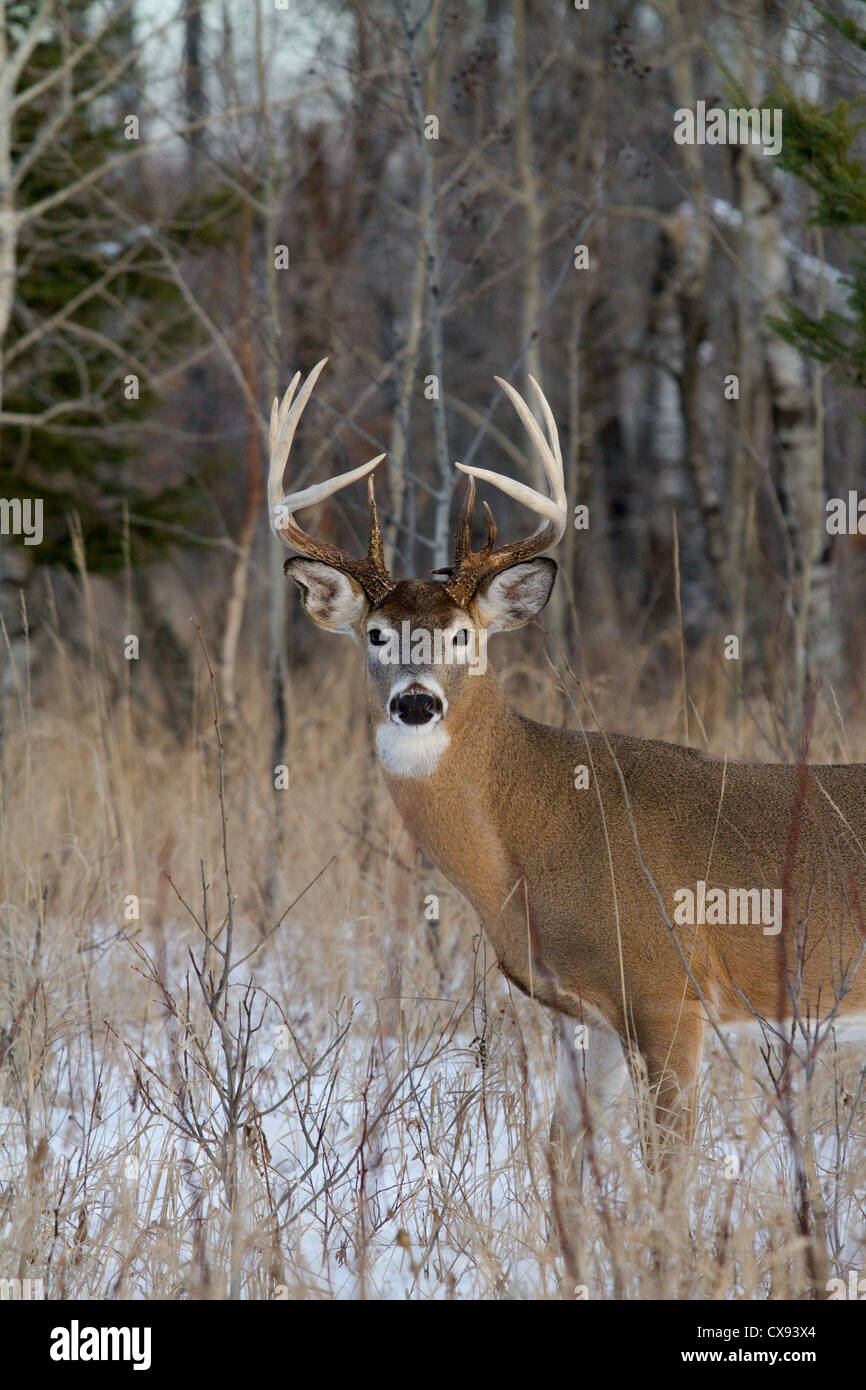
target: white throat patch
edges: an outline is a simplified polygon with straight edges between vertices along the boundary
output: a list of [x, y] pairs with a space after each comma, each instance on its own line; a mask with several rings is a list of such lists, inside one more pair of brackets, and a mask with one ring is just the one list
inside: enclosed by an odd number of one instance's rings
[[422, 726], [409, 726], [389, 721], [377, 726], [375, 739], [378, 755], [385, 770], [395, 776], [421, 778], [433, 773], [450, 742], [450, 736], [439, 722], [430, 727]]

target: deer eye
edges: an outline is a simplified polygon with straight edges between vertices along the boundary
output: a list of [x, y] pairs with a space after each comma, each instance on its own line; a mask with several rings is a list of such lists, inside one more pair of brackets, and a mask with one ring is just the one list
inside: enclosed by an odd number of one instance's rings
[[384, 645], [388, 640], [379, 628], [373, 628], [368, 631], [368, 639], [372, 645], [377, 646]]

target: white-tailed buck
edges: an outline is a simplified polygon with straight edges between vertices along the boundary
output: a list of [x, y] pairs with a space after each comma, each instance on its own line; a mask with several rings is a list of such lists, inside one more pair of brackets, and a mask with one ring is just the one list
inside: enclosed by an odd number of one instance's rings
[[[563, 537], [568, 513], [557, 428], [545, 397], [533, 380], [545, 432], [514, 388], [500, 381], [535, 446], [549, 482], [549, 497], [486, 469], [462, 468], [471, 477], [456, 529], [453, 564], [442, 582], [389, 577], [370, 476], [370, 542], [362, 560], [302, 531], [294, 515], [371, 472], [383, 457], [303, 491], [284, 494], [284, 472], [297, 424], [325, 362], [317, 364], [298, 393], [299, 373], [271, 414], [269, 506], [273, 532], [303, 557], [286, 561], [309, 617], [326, 630], [351, 635], [365, 652], [368, 709], [387, 786], [415, 840], [479, 914], [505, 976], [533, 998], [589, 1027], [590, 1048], [578, 1058], [587, 1082], [604, 1078], [614, 1059], [642, 1060], [655, 1102], [656, 1132], [691, 1136], [703, 1033], [710, 1019], [720, 1028], [757, 1019], [814, 1030], [838, 1015], [866, 1014], [866, 969], [857, 973], [866, 940], [866, 769], [860, 766], [780, 766], [729, 762], [688, 748], [619, 734], [572, 732], [540, 725], [512, 710], [477, 651], [488, 634], [522, 627], [540, 612], [552, 591], [557, 565], [539, 554]], [[475, 478], [486, 481], [543, 518], [529, 538], [499, 547], [489, 507], [487, 540], [477, 552], [470, 547]]]

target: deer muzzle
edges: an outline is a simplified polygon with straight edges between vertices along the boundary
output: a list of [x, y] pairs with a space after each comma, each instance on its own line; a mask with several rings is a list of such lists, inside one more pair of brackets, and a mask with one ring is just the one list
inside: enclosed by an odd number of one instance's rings
[[440, 697], [420, 687], [415, 686], [394, 694], [389, 701], [389, 712], [391, 719], [406, 725], [417, 726], [429, 723], [443, 714], [443, 706]]

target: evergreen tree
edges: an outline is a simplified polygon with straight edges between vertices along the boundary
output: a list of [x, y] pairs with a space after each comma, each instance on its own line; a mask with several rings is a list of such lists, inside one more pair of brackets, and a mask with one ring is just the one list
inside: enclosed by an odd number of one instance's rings
[[[133, 142], [122, 105], [134, 90], [134, 37], [131, 7], [122, 6], [89, 52], [86, 41], [104, 22], [104, 11], [91, 0], [66, 0], [61, 24], [47, 28], [20, 75], [17, 91], [28, 95], [16, 113], [12, 130], [13, 170], [19, 172], [16, 206], [24, 212], [73, 187], [114, 157], [118, 167], [22, 222], [18, 241], [14, 305], [3, 349], [5, 386], [0, 425], [0, 497], [43, 499], [44, 542], [28, 552], [32, 563], [72, 565], [70, 515], [80, 517], [89, 568], [109, 574], [123, 563], [125, 506], [132, 515], [131, 544], [138, 563], [159, 553], [169, 533], [135, 521], [193, 522], [195, 509], [191, 484], [161, 486], [146, 463], [141, 425], [153, 415], [152, 373], [172, 364], [193, 333], [187, 308], [152, 247]], [[38, 0], [19, 0], [6, 11], [11, 42], [27, 33], [39, 8]], [[28, 96], [46, 77], [64, 73], [32, 100]]]
[[[783, 111], [783, 144], [777, 162], [808, 186], [816, 196], [809, 220], [813, 225], [838, 231], [852, 248], [851, 265], [846, 280], [846, 312], [830, 309], [815, 317], [794, 304], [787, 305], [784, 317], [770, 320], [778, 333], [802, 352], [828, 367], [838, 378], [857, 387], [866, 387], [866, 182], [866, 164], [854, 153], [866, 121], [861, 116], [863, 100], [840, 100], [827, 110], [811, 104], [780, 80], [768, 102]], [[813, 8], [860, 51], [866, 53], [866, 29], [849, 16], [837, 16], [818, 4]], [[866, 23], [866, 0], [858, 0], [863, 7], [863, 18]]]

